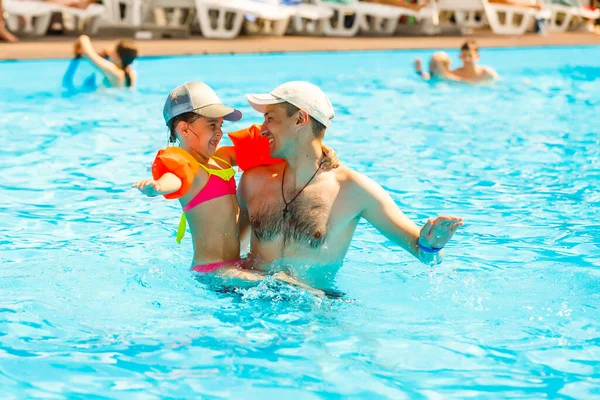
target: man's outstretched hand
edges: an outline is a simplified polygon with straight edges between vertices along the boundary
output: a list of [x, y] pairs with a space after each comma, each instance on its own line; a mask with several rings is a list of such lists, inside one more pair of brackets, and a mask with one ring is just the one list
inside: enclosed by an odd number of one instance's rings
[[435, 219], [430, 218], [425, 225], [421, 228], [419, 239], [422, 245], [435, 249], [443, 248], [452, 237], [457, 229], [463, 225], [463, 219], [458, 217], [448, 216], [440, 216]]

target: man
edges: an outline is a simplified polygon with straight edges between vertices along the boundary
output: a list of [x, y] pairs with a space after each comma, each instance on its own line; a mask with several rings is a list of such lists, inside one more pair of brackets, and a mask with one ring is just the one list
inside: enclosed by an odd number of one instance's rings
[[318, 87], [306, 82], [288, 82], [276, 88], [270, 94], [246, 96], [253, 108], [264, 114], [263, 135], [268, 138], [271, 156], [286, 159], [284, 163], [251, 169], [242, 176], [239, 192], [241, 213], [247, 216], [251, 229], [251, 252], [249, 259], [254, 262], [251, 267], [265, 271], [281, 270], [314, 287], [325, 289], [330, 287], [336, 274], [343, 262], [359, 220], [363, 217], [388, 238], [425, 263], [441, 260], [443, 247], [462, 224], [462, 218], [440, 217], [429, 221], [420, 229], [402, 213], [389, 195], [378, 184], [361, 174], [343, 166], [327, 172], [318, 169], [322, 159], [321, 143], [326, 131], [330, 126], [335, 113], [328, 98]]
[[423, 79], [428, 80], [432, 78], [446, 79], [446, 80], [469, 83], [479, 83], [499, 79], [498, 74], [491, 67], [487, 67], [476, 65], [480, 58], [478, 44], [473, 40], [467, 40], [461, 47], [460, 59], [463, 63], [462, 67], [454, 70], [450, 70], [451, 61], [447, 53], [441, 52], [435, 53], [430, 60], [429, 69], [429, 74], [422, 71], [422, 63], [418, 57], [415, 61], [415, 70]]
[[462, 67], [451, 71], [451, 74], [465, 81], [472, 83], [476, 83], [484, 81], [494, 80], [499, 78], [498, 74], [490, 67], [476, 65], [480, 59], [479, 48], [475, 40], [467, 40], [461, 47], [460, 58], [463, 63]]

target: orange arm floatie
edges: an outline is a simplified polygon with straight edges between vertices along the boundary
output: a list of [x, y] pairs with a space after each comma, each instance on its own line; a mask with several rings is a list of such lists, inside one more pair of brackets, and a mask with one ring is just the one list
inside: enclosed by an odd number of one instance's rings
[[172, 173], [181, 179], [182, 184], [180, 189], [176, 192], [164, 195], [165, 199], [176, 199], [185, 195], [190, 188], [193, 181], [200, 167], [198, 162], [186, 151], [178, 147], [168, 147], [158, 151], [157, 155], [152, 165], [152, 177], [157, 180], [166, 173]]
[[276, 164], [284, 160], [273, 158], [270, 155], [268, 139], [260, 134], [261, 128], [259, 125], [253, 125], [248, 128], [227, 134], [233, 143], [236, 153], [236, 162], [240, 169], [245, 171], [251, 168], [259, 166]]

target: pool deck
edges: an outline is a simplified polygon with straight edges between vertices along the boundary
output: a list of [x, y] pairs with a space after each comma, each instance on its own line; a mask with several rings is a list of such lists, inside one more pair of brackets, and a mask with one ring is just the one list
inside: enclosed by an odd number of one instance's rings
[[[588, 33], [567, 33], [542, 36], [531, 34], [519, 37], [502, 37], [485, 32], [467, 36], [436, 36], [430, 37], [410, 36], [377, 38], [371, 37], [338, 38], [324, 37], [301, 37], [297, 36], [271, 37], [244, 36], [231, 40], [208, 40], [198, 36], [185, 39], [137, 40], [141, 56], [162, 56], [208, 54], [265, 53], [322, 51], [350, 51], [373, 50], [418, 49], [447, 49], [458, 48], [466, 38], [476, 39], [481, 47], [565, 46], [584, 45], [600, 45], [600, 35]], [[40, 39], [27, 39], [16, 44], [0, 43], [0, 60], [45, 59], [68, 58], [72, 56], [74, 37], [45, 37]], [[114, 43], [114, 38], [104, 39], [93, 39], [95, 47], [100, 49]]]

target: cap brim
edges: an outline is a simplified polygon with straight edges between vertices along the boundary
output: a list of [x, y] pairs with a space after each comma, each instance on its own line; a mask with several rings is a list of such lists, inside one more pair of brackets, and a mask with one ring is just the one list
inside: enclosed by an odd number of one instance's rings
[[198, 114], [208, 118], [223, 118], [228, 121], [233, 121], [233, 122], [241, 120], [243, 114], [238, 110], [234, 109], [221, 104], [214, 104], [193, 110]]
[[246, 97], [251, 106], [257, 111], [263, 114], [267, 105], [277, 104], [285, 102], [285, 100], [272, 95], [273, 94], [247, 94]]

